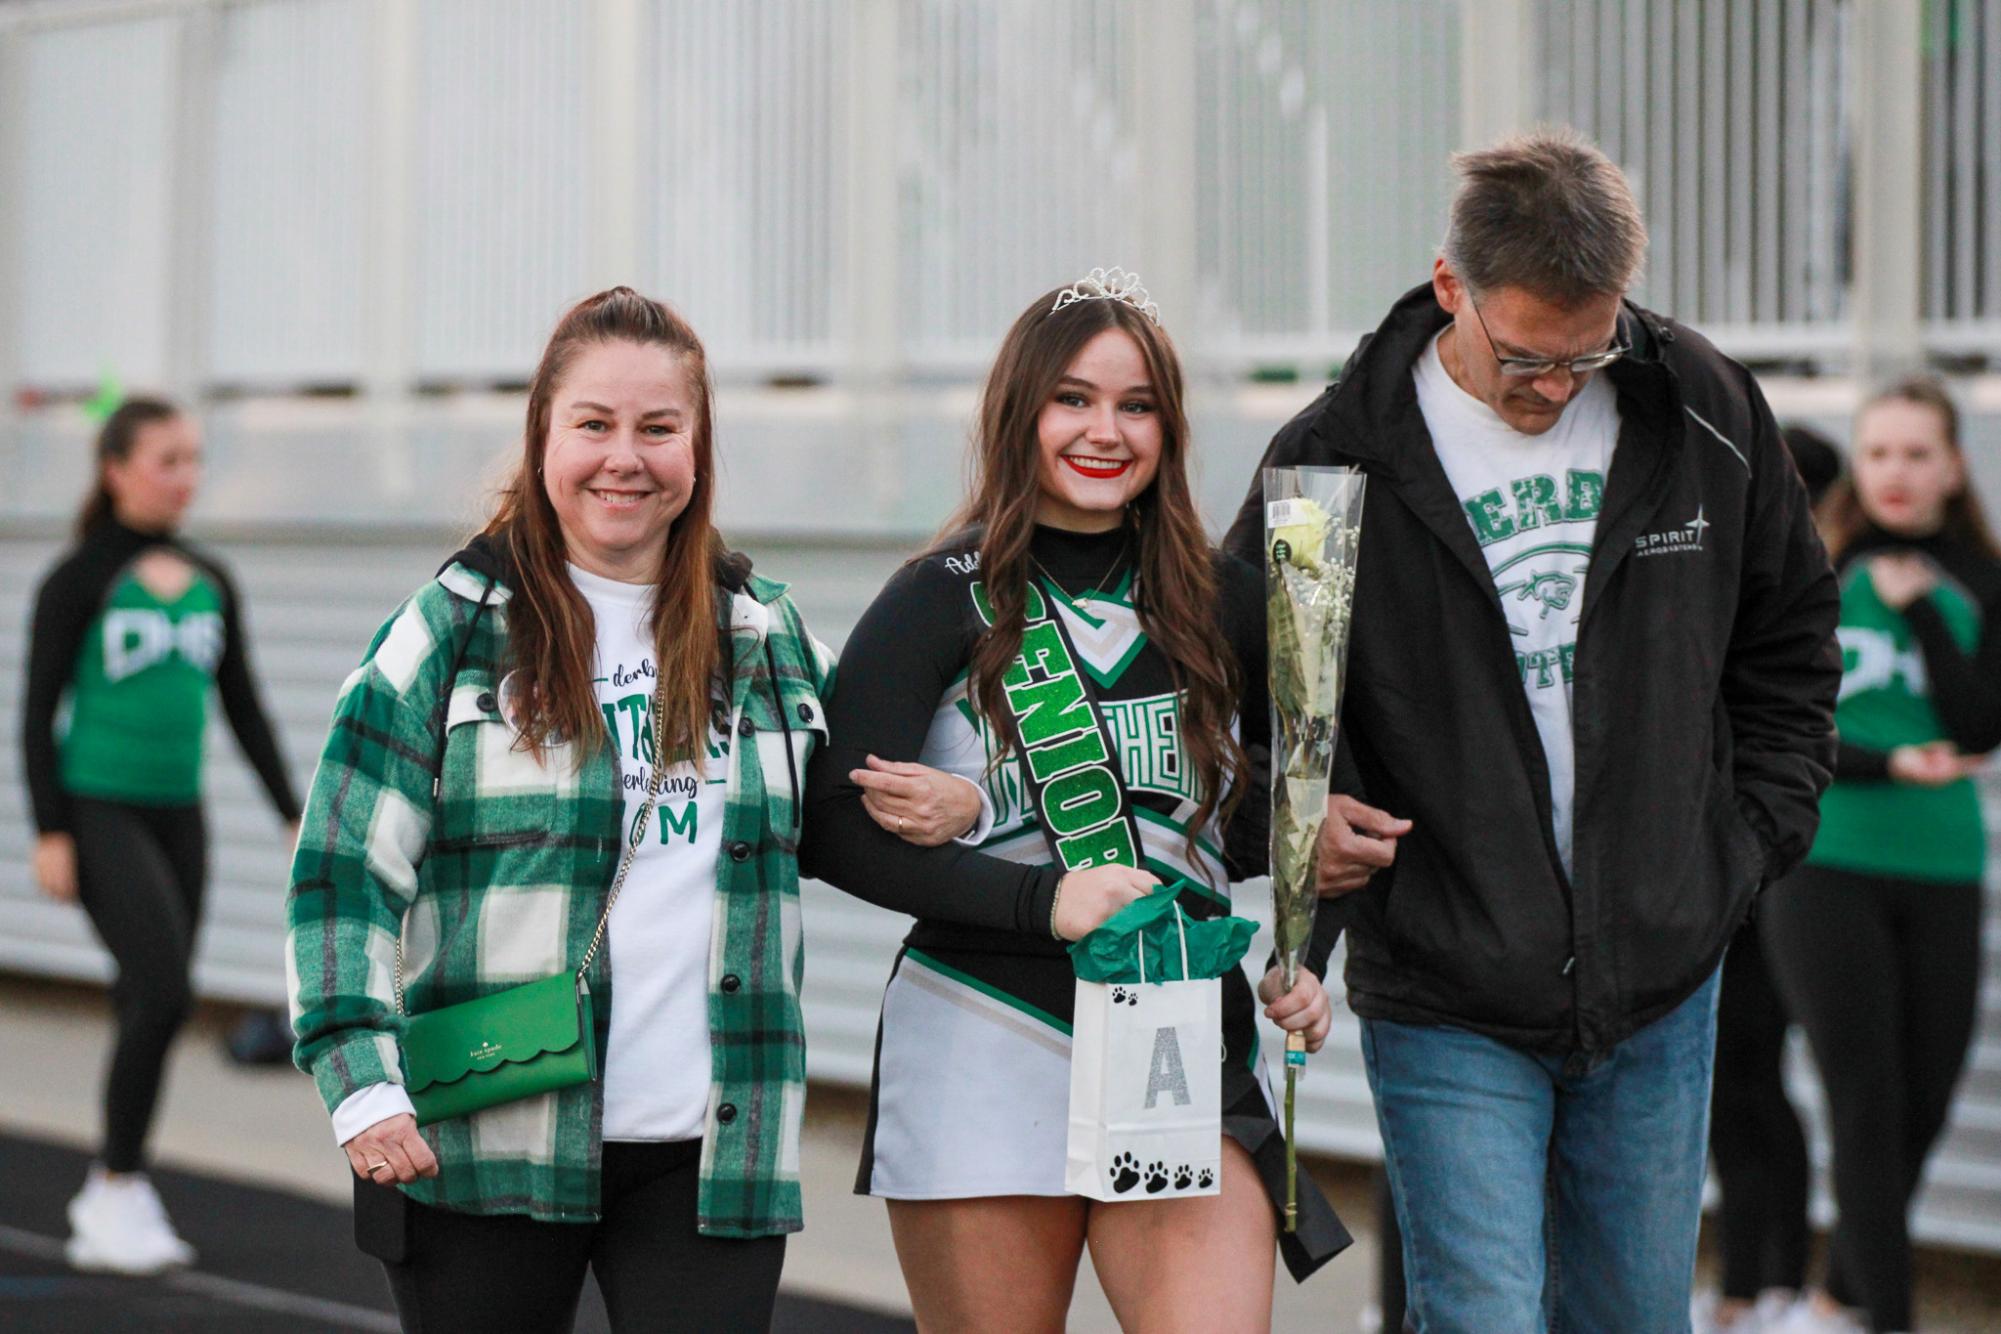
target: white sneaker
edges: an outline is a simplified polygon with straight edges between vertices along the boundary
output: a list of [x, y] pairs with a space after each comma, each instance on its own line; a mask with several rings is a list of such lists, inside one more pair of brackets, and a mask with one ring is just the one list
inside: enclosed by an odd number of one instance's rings
[[1763, 1291], [1757, 1299], [1754, 1308], [1759, 1322], [1754, 1327], [1764, 1334], [1777, 1328], [1780, 1322], [1799, 1301], [1799, 1294], [1795, 1289], [1771, 1288]]
[[151, 1216], [173, 1255], [175, 1264], [182, 1267], [194, 1265], [197, 1257], [196, 1251], [174, 1228], [161, 1200], [149, 1177], [142, 1174], [131, 1174], [124, 1179], [131, 1184], [143, 1208]]
[[1732, 1319], [1725, 1321], [1718, 1316], [1723, 1299], [1719, 1293], [1712, 1291], [1703, 1291], [1694, 1295], [1691, 1301], [1690, 1315], [1693, 1334], [1764, 1334], [1767, 1328], [1761, 1309], [1757, 1304], [1744, 1308]]
[[1844, 1312], [1829, 1314], [1818, 1309], [1809, 1297], [1802, 1296], [1764, 1326], [1763, 1334], [1867, 1334], [1864, 1326]]
[[83, 1188], [67, 1207], [73, 1234], [65, 1247], [67, 1260], [76, 1269], [146, 1276], [193, 1263], [195, 1250], [176, 1234], [151, 1183], [141, 1174], [106, 1175], [100, 1167], [93, 1167]]

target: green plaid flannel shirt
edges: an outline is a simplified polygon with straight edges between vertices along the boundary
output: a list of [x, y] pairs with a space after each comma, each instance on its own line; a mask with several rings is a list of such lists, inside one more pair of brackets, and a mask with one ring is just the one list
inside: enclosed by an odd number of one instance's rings
[[[623, 804], [614, 750], [605, 744], [576, 764], [569, 746], [552, 748], [543, 763], [513, 746], [514, 735], [495, 707], [495, 667], [504, 650], [507, 589], [498, 585], [483, 616], [473, 615], [486, 579], [455, 563], [392, 615], [343, 687], [310, 793], [288, 893], [288, 972], [298, 1065], [313, 1076], [329, 1111], [371, 1083], [404, 1081], [393, 978], [400, 929], [407, 1011], [420, 1013], [578, 967], [593, 933], [620, 857]], [[744, 590], [718, 603], [732, 642], [729, 771], [709, 972], [712, 1073], [700, 1174], [699, 1231], [717, 1237], [756, 1237], [796, 1231], [803, 1225], [798, 1168], [805, 1085], [797, 803], [810, 751], [825, 738], [823, 700], [835, 667], [778, 584], [752, 575]], [[440, 1175], [403, 1188], [419, 1201], [475, 1214], [522, 1213], [553, 1222], [595, 1220], [600, 1203], [601, 1085], [595, 1082], [425, 1127]], [[591, 970], [601, 1062], [614, 998], [608, 950], [599, 951]], [[444, 679], [461, 644], [465, 654], [447, 702]], [[446, 738], [439, 792], [432, 796], [441, 726]]]

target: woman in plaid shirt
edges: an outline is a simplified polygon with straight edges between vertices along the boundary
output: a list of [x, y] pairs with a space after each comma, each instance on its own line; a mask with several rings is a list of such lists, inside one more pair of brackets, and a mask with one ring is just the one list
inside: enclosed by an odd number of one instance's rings
[[[586, 1267], [595, 1269], [615, 1327], [764, 1328], [770, 1321], [787, 1234], [801, 1227], [798, 1140], [805, 1092], [797, 858], [802, 774], [826, 734], [823, 704], [833, 665], [783, 591], [725, 548], [711, 524], [714, 479], [710, 380], [699, 338], [670, 308], [621, 287], [580, 302], [559, 323], [530, 386], [523, 459], [486, 530], [392, 616], [343, 688], [307, 808], [288, 904], [296, 1061], [314, 1076], [357, 1177], [358, 1238], [385, 1263], [406, 1328], [561, 1330], [571, 1327]], [[402, 1082], [401, 1013], [422, 1013], [581, 967], [649, 786], [660, 795], [589, 973], [602, 1079], [418, 1128]], [[935, 817], [906, 820], [908, 838], [937, 838], [973, 824], [981, 805], [972, 785], [946, 781]]]

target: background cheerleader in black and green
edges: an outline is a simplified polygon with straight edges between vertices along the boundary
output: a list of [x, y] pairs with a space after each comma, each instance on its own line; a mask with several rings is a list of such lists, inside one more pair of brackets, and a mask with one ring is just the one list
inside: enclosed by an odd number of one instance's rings
[[295, 824], [300, 810], [252, 678], [238, 597], [224, 567], [175, 535], [199, 479], [199, 440], [193, 421], [165, 402], [135, 398], [116, 409], [98, 440], [99, 481], [78, 520], [76, 543], [44, 578], [34, 605], [22, 723], [24, 768], [37, 830], [36, 873], [44, 892], [57, 901], [80, 901], [118, 968], [113, 992], [119, 1030], [105, 1083], [102, 1161], [73, 1209], [72, 1260], [93, 1268], [147, 1270], [193, 1258], [159, 1216], [157, 1229], [123, 1225], [152, 1214], [157, 1203], [139, 1175], [167, 1051], [192, 1005], [188, 973], [205, 890], [206, 837], [201, 801], [203, 745], [212, 690], [282, 820]]
[[1927, 1157], [1942, 1130], [1973, 1031], [1978, 1006], [1982, 879], [1989, 840], [1972, 774], [2001, 740], [2001, 555], [1974, 496], [1959, 443], [1957, 411], [1936, 381], [1914, 379], [1867, 402], [1857, 419], [1850, 478], [1829, 496], [1822, 523], [1842, 587], [1843, 682], [1835, 716], [1841, 744], [1834, 783], [1822, 799], [1820, 830], [1805, 866], [1766, 892], [1761, 908], [1762, 943], [1787, 1008], [1807, 1033], [1827, 1096], [1838, 1216], [1821, 1305], [1862, 1307], [1875, 1330], [1910, 1329], [1912, 1301], [1908, 1211]]

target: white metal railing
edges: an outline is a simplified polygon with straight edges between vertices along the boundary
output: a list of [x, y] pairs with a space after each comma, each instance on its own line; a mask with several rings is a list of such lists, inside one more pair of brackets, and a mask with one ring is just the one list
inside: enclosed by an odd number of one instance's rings
[[[1840, 362], [1889, 308], [1930, 350], [1995, 355], [2001, 339], [2001, 0], [1913, 0], [1925, 21], [1896, 31], [1918, 81], [1923, 126], [1906, 137], [1922, 164], [1910, 232], [1864, 228], [1868, 92], [1879, 86], [1870, 7], [1853, 0], [1499, 0], [1475, 10], [1461, 0], [868, 0], [611, 0], [561, 7], [530, 0], [33, 0], [0, 9], [0, 380], [67, 392], [105, 373], [182, 392], [350, 384], [395, 395], [418, 383], [520, 381], [557, 312], [583, 292], [622, 279], [671, 297], [706, 332], [725, 376], [962, 379], [976, 372], [1028, 297], [1097, 263], [1141, 268], [1194, 367], [1233, 371], [1276, 363], [1324, 370], [1425, 270], [1443, 227], [1450, 148], [1487, 132], [1477, 111], [1484, 84], [1508, 83], [1515, 115], [1575, 123], [1602, 142], [1636, 180], [1654, 238], [1642, 298], [1755, 357]], [[1910, 306], [1857, 304], [1858, 273], [1909, 272]]]
[[1301, 6], [1280, 0], [1210, 0], [1197, 11], [1201, 348], [1208, 356], [1236, 364], [1303, 363], [1316, 370], [1343, 356], [1403, 290], [1425, 280], [1443, 231], [1450, 184], [1445, 162], [1458, 136], [1459, 4], [1452, 0], [1385, 5], [1355, 1]]
[[1847, 93], [1850, 71], [1848, 5], [1841, 0], [1747, 0], [1722, 6], [1684, 0], [1557, 0], [1535, 7], [1541, 115], [1575, 125], [1594, 137], [1633, 179], [1651, 232], [1648, 269], [1638, 297], [1648, 304], [1761, 353], [1822, 353], [1844, 340], [1848, 261]]
[[1957, 351], [2001, 346], [2001, 0], [1927, 0], [1924, 33], [1924, 312], [1932, 345]]
[[365, 237], [371, 167], [365, 130], [370, 64], [368, 13], [364, 0], [292, 0], [285, 4], [244, 5], [223, 11], [213, 73], [214, 170], [202, 220], [211, 239], [205, 360], [211, 380], [232, 384], [352, 383], [364, 366]]
[[527, 378], [557, 313], [586, 292], [587, 191], [598, 163], [588, 151], [586, 93], [590, 80], [586, 51], [587, 8], [528, 0], [426, 0], [418, 9], [412, 257], [414, 374], [418, 380]]
[[855, 70], [842, 8], [810, 0], [777, 0], [748, 6], [728, 0], [675, 0], [651, 5], [639, 94], [644, 161], [640, 210], [639, 274], [642, 287], [670, 299], [700, 329], [718, 365], [764, 365], [821, 369], [835, 362], [845, 200], [840, 170], [847, 152], [844, 80], [881, 74]]
[[901, 85], [899, 266], [909, 279], [898, 294], [897, 316], [907, 357], [920, 368], [974, 369], [988, 357], [1027, 300], [1098, 265], [1135, 264], [1144, 189], [1138, 145], [1143, 129], [1136, 79], [1146, 7], [1137, 0], [975, 0], [904, 0], [899, 6], [898, 64], [915, 75]]
[[155, 381], [167, 372], [165, 330], [173, 266], [170, 248], [172, 145], [167, 99], [175, 57], [175, 21], [169, 18], [144, 18], [83, 28], [53, 27], [25, 34], [14, 68], [21, 85], [11, 104], [19, 118], [12, 181], [0, 181], [0, 196], [10, 196], [14, 253], [0, 258], [12, 266], [16, 297], [12, 335], [18, 376], [24, 384], [92, 386], [108, 368]]

